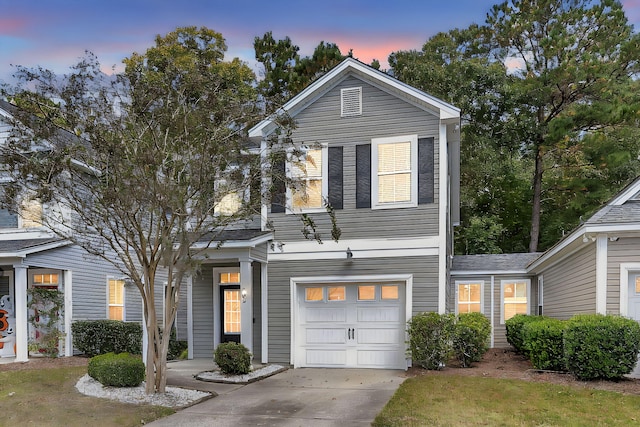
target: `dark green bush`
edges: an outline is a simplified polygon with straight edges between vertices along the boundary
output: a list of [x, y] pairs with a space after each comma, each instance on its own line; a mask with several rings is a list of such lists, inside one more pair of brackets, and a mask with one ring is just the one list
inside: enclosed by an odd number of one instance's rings
[[134, 356], [127, 353], [121, 353], [119, 354], [111, 353], [95, 356], [90, 359], [88, 366], [88, 374], [93, 378], [105, 386], [124, 387], [134, 387], [140, 385], [145, 377], [145, 368], [144, 364], [139, 356]]
[[176, 335], [176, 329], [172, 327], [170, 338], [167, 355], [167, 360], [174, 360], [179, 359], [181, 355], [188, 347], [188, 342], [183, 340], [177, 340]]
[[508, 343], [512, 345], [518, 353], [528, 356], [528, 349], [526, 348], [522, 333], [522, 330], [525, 324], [532, 322], [537, 322], [546, 318], [543, 316], [537, 316], [531, 315], [517, 314], [505, 321], [506, 331], [506, 336]]
[[617, 316], [607, 315], [577, 315], [568, 320], [564, 334], [564, 356], [567, 370], [580, 380], [605, 379], [618, 379], [631, 372], [635, 366], [640, 348], [640, 325], [634, 320]]
[[539, 321], [524, 323], [521, 332], [522, 337], [530, 360], [535, 368], [539, 369], [563, 371], [566, 370], [564, 359], [563, 332], [567, 322], [556, 319], [548, 318], [543, 318]]
[[426, 369], [435, 370], [441, 369], [449, 359], [452, 353], [452, 340], [454, 328], [454, 315], [450, 314], [441, 314], [431, 312], [429, 313], [421, 313], [414, 316], [408, 321], [409, 349], [409, 354], [414, 363]]
[[94, 320], [90, 321], [77, 321], [72, 324], [73, 343], [75, 348], [86, 355], [91, 356], [113, 352], [114, 353], [122, 353], [141, 354], [142, 350], [142, 327], [139, 323], [118, 321], [114, 320]]
[[214, 353], [214, 360], [224, 374], [233, 375], [241, 375], [249, 373], [251, 369], [251, 354], [246, 346], [233, 342], [227, 342], [218, 345]]
[[454, 355], [461, 364], [462, 367], [470, 367], [472, 363], [480, 361], [490, 346], [488, 344], [491, 332], [491, 325], [489, 319], [480, 313], [464, 313], [457, 316], [454, 329], [452, 342]]

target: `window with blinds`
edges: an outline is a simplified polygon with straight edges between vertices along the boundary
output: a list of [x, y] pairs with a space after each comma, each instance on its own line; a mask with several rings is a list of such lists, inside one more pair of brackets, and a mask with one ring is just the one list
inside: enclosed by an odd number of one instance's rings
[[323, 149], [310, 149], [304, 154], [304, 158], [297, 162], [291, 164], [292, 178], [297, 181], [296, 187], [291, 192], [291, 206], [294, 211], [298, 211], [308, 209], [319, 209], [323, 207]]
[[372, 208], [383, 208], [408, 207], [417, 206], [417, 134], [397, 137], [372, 139], [372, 146]]
[[124, 280], [110, 279], [108, 281], [108, 314], [110, 320], [124, 320]]

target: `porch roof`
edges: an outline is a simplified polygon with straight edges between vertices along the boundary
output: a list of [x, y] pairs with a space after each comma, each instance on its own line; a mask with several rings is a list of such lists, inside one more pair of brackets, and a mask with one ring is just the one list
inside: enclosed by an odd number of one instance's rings
[[273, 238], [273, 233], [270, 231], [265, 231], [258, 229], [230, 229], [217, 232], [212, 232], [202, 237], [194, 246], [199, 247], [209, 244], [208, 246], [214, 247], [218, 245], [225, 247], [252, 247], [265, 242]]
[[542, 253], [535, 253], [490, 254], [464, 255], [457, 255], [453, 257], [452, 266], [452, 274], [473, 273], [482, 272], [488, 274], [525, 273], [527, 265], [539, 257]]
[[69, 243], [62, 239], [56, 238], [39, 238], [37, 239], [24, 239], [4, 240], [0, 240], [0, 257], [15, 256], [23, 256], [66, 245]]

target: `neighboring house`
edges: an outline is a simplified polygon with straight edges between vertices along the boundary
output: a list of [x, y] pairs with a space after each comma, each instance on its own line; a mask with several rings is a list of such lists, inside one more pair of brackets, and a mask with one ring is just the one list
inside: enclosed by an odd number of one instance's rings
[[[60, 324], [64, 334], [64, 341], [61, 345], [61, 355], [73, 355], [71, 324], [74, 320], [114, 319], [130, 321], [141, 321], [142, 315], [141, 301], [137, 289], [126, 284], [122, 275], [108, 262], [89, 255], [78, 247], [63, 241], [44, 229], [41, 224], [43, 217], [49, 213], [49, 207], [36, 201], [22, 204], [20, 214], [0, 209], [0, 296], [13, 314], [16, 361], [28, 360], [28, 343], [37, 341], [38, 332], [30, 325], [29, 317], [33, 315], [27, 308], [27, 289], [33, 287], [45, 287], [63, 292], [65, 302]], [[15, 107], [0, 99], [0, 145], [6, 138], [8, 133], [6, 120]], [[3, 348], [0, 355], [13, 356], [13, 352]], [[0, 332], [6, 338], [7, 333]]]
[[586, 313], [612, 314], [629, 317], [640, 321], [640, 178], [638, 178], [567, 236], [528, 266], [528, 271], [536, 276], [543, 293], [543, 302], [542, 313], [555, 318], [566, 319], [575, 314]]

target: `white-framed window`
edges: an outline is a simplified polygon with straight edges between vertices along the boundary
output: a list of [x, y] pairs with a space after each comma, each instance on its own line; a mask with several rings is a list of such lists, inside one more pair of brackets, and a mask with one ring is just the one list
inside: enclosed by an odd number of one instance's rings
[[417, 206], [418, 192], [418, 158], [417, 154], [418, 139], [417, 134], [393, 137], [372, 139], [372, 209], [411, 207]]
[[517, 314], [529, 314], [530, 288], [530, 279], [520, 279], [516, 280], [501, 280], [501, 324], [512, 317]]
[[108, 319], [113, 320], [118, 320], [125, 321], [125, 290], [124, 292], [125, 281], [121, 279], [117, 279], [110, 277], [107, 280]]
[[328, 193], [328, 182], [326, 178], [328, 174], [328, 162], [326, 161], [328, 154], [328, 148], [324, 146], [322, 147], [311, 147], [303, 150], [303, 153], [299, 156], [290, 155], [288, 165], [288, 175], [291, 179], [295, 188], [288, 187], [287, 192], [287, 197], [290, 211], [294, 213], [301, 212], [319, 212], [324, 210], [324, 202]]
[[483, 313], [483, 293], [484, 281], [455, 281], [456, 291], [456, 297], [457, 301], [456, 306], [456, 314], [465, 313], [470, 313], [474, 312]]

